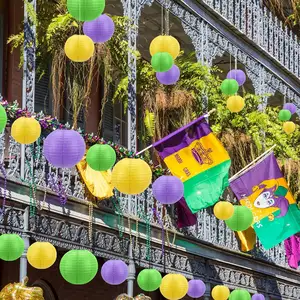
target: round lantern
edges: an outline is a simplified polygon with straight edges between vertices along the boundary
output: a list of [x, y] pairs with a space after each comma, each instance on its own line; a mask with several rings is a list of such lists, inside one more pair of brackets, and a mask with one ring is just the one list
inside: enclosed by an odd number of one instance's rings
[[158, 72], [156, 73], [156, 77], [159, 82], [164, 85], [171, 85], [176, 84], [176, 83], [179, 79], [180, 75], [180, 71], [178, 67], [175, 65], [173, 65], [170, 70], [169, 70], [165, 72]]
[[221, 220], [227, 220], [233, 216], [234, 212], [234, 207], [230, 202], [224, 201], [220, 201], [216, 204], [215, 205], [213, 210], [214, 212], [215, 217]]
[[103, 145], [97, 144], [90, 147], [90, 148], [87, 153], [86, 158], [87, 163], [93, 170], [100, 171], [105, 171], [111, 169], [114, 164], [115, 164], [116, 160], [116, 153], [114, 149], [110, 146], [108, 145]]
[[229, 297], [229, 300], [251, 300], [251, 296], [249, 292], [247, 290], [241, 289], [237, 289], [233, 291], [232, 291]]
[[167, 275], [163, 277], [160, 287], [160, 291], [161, 293], [166, 299], [171, 300], [176, 300], [181, 299], [187, 294], [189, 286], [187, 280], [183, 275], [179, 274], [167, 274]]
[[128, 275], [128, 266], [121, 260], [110, 260], [106, 262], [102, 265], [101, 271], [101, 275], [104, 281], [109, 284], [112, 285], [117, 285], [121, 284], [127, 279]]
[[101, 15], [105, 7], [105, 0], [87, 0], [89, 1], [83, 0], [67, 0], [67, 7], [70, 14], [76, 19], [80, 21], [90, 21], [95, 19]]
[[24, 247], [25, 247], [23, 239], [18, 235], [14, 234], [4, 234], [0, 236], [0, 259], [4, 260], [5, 261], [12, 261], [16, 260], [21, 257], [24, 251]]
[[7, 114], [5, 109], [1, 104], [0, 106], [0, 133], [2, 133], [6, 126], [7, 122]]
[[11, 130], [11, 134], [12, 136], [18, 143], [23, 144], [31, 144], [38, 140], [41, 134], [41, 127], [38, 121], [34, 118], [20, 117], [13, 122]]
[[91, 281], [96, 275], [98, 271], [98, 262], [96, 258], [90, 251], [86, 250], [70, 250], [63, 256], [60, 262], [60, 272], [63, 278], [68, 282], [75, 285], [82, 285], [87, 283]]
[[249, 228], [251, 225], [253, 221], [253, 216], [252, 212], [248, 207], [235, 205], [234, 208], [234, 212], [232, 216], [232, 217], [225, 221], [227, 225], [231, 230], [236, 231], [243, 231]]
[[92, 21], [85, 22], [83, 25], [83, 30], [84, 34], [88, 36], [92, 39], [94, 43], [102, 43], [108, 41], [113, 35], [115, 28], [114, 22], [113, 21], [110, 17], [105, 14], [103, 14], [96, 19]]
[[126, 194], [133, 195], [139, 194], [146, 190], [150, 184], [152, 179], [152, 173], [151, 169], [147, 163], [140, 159], [126, 158], [119, 161], [114, 167], [112, 173], [112, 183], [115, 188], [122, 193]]
[[137, 278], [137, 282], [140, 289], [147, 292], [151, 292], [156, 290], [160, 287], [162, 279], [161, 273], [154, 269], [143, 269], [139, 274]]
[[176, 38], [175, 38], [171, 36], [166, 36], [160, 35], [153, 39], [150, 45], [150, 49], [149, 49], [151, 56], [154, 56], [156, 53], [161, 52], [165, 52], [169, 53], [172, 57], [174, 60], [179, 55], [180, 51], [180, 47], [179, 43]]
[[238, 96], [232, 96], [228, 98], [227, 103], [227, 107], [230, 111], [235, 113], [239, 112], [243, 109], [245, 105], [245, 101], [242, 97]]
[[238, 82], [236, 80], [232, 79], [226, 79], [222, 82], [221, 86], [221, 90], [223, 94], [228, 95], [232, 95], [236, 94], [239, 88]]
[[293, 133], [295, 131], [296, 127], [295, 123], [291, 121], [287, 121], [289, 122], [285, 122], [283, 125], [283, 128], [286, 133], [289, 134]]
[[279, 120], [283, 121], [287, 121], [290, 120], [291, 116], [291, 112], [289, 110], [283, 109], [281, 111], [280, 109], [279, 116]]
[[50, 267], [55, 263], [57, 256], [57, 252], [55, 248], [51, 243], [47, 242], [34, 242], [28, 249], [27, 254], [27, 258], [30, 265], [37, 269], [46, 269]]
[[246, 75], [242, 70], [238, 69], [234, 69], [230, 71], [227, 75], [227, 79], [233, 79], [237, 81], [239, 86], [242, 86], [246, 81]]
[[178, 178], [174, 176], [162, 176], [155, 180], [155, 181], [152, 186], [152, 190], [154, 198], [163, 204], [173, 204], [177, 202], [183, 197], [184, 193], [184, 186], [181, 180]]
[[169, 53], [165, 52], [157, 52], [159, 53], [154, 54], [151, 60], [151, 64], [153, 68], [156, 72], [165, 72], [169, 70], [170, 70], [174, 63], [172, 56]]
[[88, 60], [93, 56], [94, 52], [95, 49], [93, 40], [89, 37], [84, 35], [74, 35], [70, 37], [69, 37], [65, 44], [64, 50], [67, 57], [71, 60], [75, 62], [84, 62]]
[[260, 294], [255, 294], [252, 296], [252, 300], [265, 300], [265, 299], [264, 295]]
[[285, 105], [284, 103], [283, 109], [288, 110], [292, 113], [290, 114], [292, 114], [296, 113], [297, 109], [296, 105], [292, 103], [286, 103]]
[[48, 135], [44, 142], [43, 152], [47, 160], [54, 166], [58, 168], [70, 168], [76, 165], [84, 157], [86, 147], [85, 142], [82, 137], [77, 131], [71, 130], [61, 129], [57, 129]]
[[227, 300], [230, 294], [230, 291], [228, 287], [221, 285], [216, 285], [212, 290], [211, 294], [213, 299], [216, 300]]
[[203, 281], [201, 280], [190, 280], [188, 284], [189, 284], [189, 286], [187, 294], [189, 296], [192, 298], [199, 298], [203, 296], [206, 290], [206, 287]]

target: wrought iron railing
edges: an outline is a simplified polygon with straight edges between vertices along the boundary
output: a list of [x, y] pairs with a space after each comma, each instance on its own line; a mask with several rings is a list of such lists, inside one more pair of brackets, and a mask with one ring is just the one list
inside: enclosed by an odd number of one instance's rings
[[[86, 201], [84, 184], [81, 182], [79, 174], [76, 168], [70, 169], [58, 170], [48, 165], [47, 161], [42, 154], [42, 146], [35, 145], [34, 147], [27, 146], [25, 150], [25, 160], [21, 160], [22, 151], [21, 147], [10, 135], [8, 131], [0, 137], [0, 161], [3, 161], [6, 169], [8, 179], [11, 180], [32, 185], [34, 180], [34, 184], [38, 190], [54, 189], [48, 179], [49, 172], [61, 178], [62, 185], [70, 201], [75, 198], [76, 200]], [[176, 217], [172, 206], [166, 210], [158, 203], [153, 199], [151, 188], [148, 188], [142, 195], [129, 197], [124, 195], [116, 195], [114, 200], [103, 201], [99, 202], [107, 208], [113, 210], [117, 213], [123, 214], [126, 217], [130, 217], [144, 222], [147, 217], [150, 223], [155, 226], [161, 226], [160, 218], [165, 219], [165, 228], [173, 230], [175, 229], [174, 221]], [[210, 209], [199, 211], [197, 218], [197, 224], [179, 233], [183, 234], [188, 237], [192, 237], [210, 244], [233, 251], [239, 251], [239, 245], [234, 233], [227, 227], [223, 221], [217, 220]], [[252, 253], [253, 256], [287, 268], [284, 245], [282, 244], [266, 252], [260, 245]], [[21, 178], [21, 169], [24, 168], [24, 178]], [[117, 202], [118, 208], [116, 212], [116, 204]], [[154, 212], [155, 207], [156, 213]]]
[[299, 38], [290, 30], [283, 23], [279, 18], [273, 15], [266, 7], [261, 4], [262, 0], [203, 0], [206, 4], [217, 12], [233, 25], [241, 32], [254, 42], [280, 63], [298, 78], [300, 75], [300, 47]]

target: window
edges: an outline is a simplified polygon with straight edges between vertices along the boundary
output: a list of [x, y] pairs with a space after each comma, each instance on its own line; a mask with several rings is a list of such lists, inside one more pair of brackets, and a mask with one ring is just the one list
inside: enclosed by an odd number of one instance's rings
[[114, 126], [114, 133], [113, 138], [114, 136], [114, 142], [123, 146], [126, 147], [128, 146], [128, 125], [127, 112], [124, 106], [124, 103], [120, 101], [116, 101], [114, 104], [114, 110], [113, 108], [114, 114], [113, 122]]

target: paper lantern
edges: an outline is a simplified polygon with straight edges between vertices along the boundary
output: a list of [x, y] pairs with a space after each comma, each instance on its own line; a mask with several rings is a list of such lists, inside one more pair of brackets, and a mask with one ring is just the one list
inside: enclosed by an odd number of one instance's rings
[[296, 105], [292, 103], [286, 103], [285, 105], [284, 103], [283, 109], [288, 110], [292, 113], [290, 114], [292, 114], [296, 113], [297, 109]]
[[89, 37], [84, 35], [74, 35], [70, 37], [69, 37], [65, 44], [64, 50], [67, 57], [71, 60], [75, 62], [84, 62], [88, 60], [93, 56], [94, 52], [95, 49], [93, 40]]
[[251, 300], [251, 296], [249, 292], [247, 290], [241, 289], [237, 289], [233, 291], [232, 291], [229, 297], [229, 300]]
[[151, 60], [151, 64], [153, 68], [156, 72], [165, 72], [169, 70], [170, 70], [174, 63], [172, 56], [169, 53], [165, 52], [157, 52], [159, 53], [154, 54]]
[[122, 193], [126, 194], [133, 195], [139, 194], [146, 190], [150, 184], [152, 179], [152, 173], [151, 169], [147, 163], [140, 159], [126, 158], [119, 161], [114, 167], [112, 173], [112, 183], [115, 188]]
[[105, 6], [105, 0], [87, 0], [89, 1], [83, 0], [67, 0], [67, 7], [70, 14], [76, 19], [80, 21], [90, 21], [95, 19], [101, 15], [104, 10]]
[[220, 201], [216, 204], [215, 205], [213, 210], [214, 212], [215, 217], [221, 220], [227, 220], [233, 216], [234, 211], [234, 207], [230, 202], [224, 201]]
[[246, 81], [246, 75], [242, 70], [238, 69], [234, 69], [230, 71], [227, 75], [227, 79], [233, 79], [237, 81], [239, 86], [242, 86]]
[[63, 256], [60, 262], [60, 272], [63, 278], [68, 282], [75, 285], [82, 285], [87, 283], [91, 281], [96, 275], [98, 271], [98, 262], [96, 258], [90, 251], [86, 250], [70, 250]]
[[180, 76], [180, 72], [179, 68], [175, 65], [173, 65], [170, 70], [169, 70], [165, 72], [157, 72], [156, 75], [157, 80], [162, 84], [167, 85], [174, 85], [178, 81]]
[[84, 34], [88, 36], [92, 39], [94, 43], [103, 43], [109, 40], [113, 35], [115, 28], [114, 22], [113, 21], [110, 17], [105, 14], [103, 14], [96, 19], [92, 21], [85, 22], [83, 25], [83, 30]]
[[121, 284], [127, 279], [128, 275], [128, 266], [121, 260], [110, 260], [106, 262], [102, 265], [101, 271], [101, 275], [104, 281], [109, 284], [112, 285], [117, 285]]
[[287, 121], [290, 120], [291, 116], [291, 112], [289, 110], [283, 109], [281, 111], [280, 109], [279, 116], [279, 120], [283, 121]]
[[18, 235], [14, 234], [2, 234], [0, 237], [0, 259], [4, 260], [5, 261], [14, 261], [20, 258], [24, 251], [24, 247], [25, 247], [23, 239]]
[[216, 285], [212, 290], [211, 294], [213, 299], [216, 300], [227, 300], [230, 294], [230, 291], [228, 287], [221, 285]]
[[28, 249], [27, 254], [27, 258], [30, 265], [37, 269], [46, 269], [50, 267], [55, 263], [57, 256], [57, 252], [55, 248], [51, 243], [47, 242], [34, 242]]
[[140, 289], [147, 292], [151, 292], [156, 290], [160, 287], [162, 279], [161, 273], [154, 269], [143, 269], [139, 274], [137, 278], [137, 282]]
[[236, 80], [232, 79], [226, 79], [222, 82], [221, 86], [221, 90], [223, 94], [228, 95], [232, 95], [236, 94], [239, 88], [238, 82]]
[[239, 112], [243, 109], [245, 105], [245, 101], [242, 97], [238, 96], [232, 96], [228, 98], [227, 103], [227, 107], [230, 111], [235, 113]]
[[13, 122], [11, 130], [11, 134], [12, 136], [18, 143], [23, 144], [31, 144], [38, 140], [41, 134], [41, 127], [38, 121], [34, 118], [20, 117]]
[[203, 281], [201, 280], [190, 280], [188, 284], [189, 284], [189, 286], [187, 294], [189, 296], [192, 298], [199, 298], [203, 296], [206, 290], [206, 287]]
[[264, 295], [260, 294], [255, 294], [252, 296], [252, 300], [265, 300], [265, 299]]
[[0, 133], [2, 133], [6, 126], [7, 122], [7, 114], [5, 109], [0, 103]]
[[43, 152], [47, 160], [54, 166], [58, 168], [69, 168], [74, 167], [77, 163], [81, 161], [85, 153], [86, 147], [85, 142], [82, 137], [77, 131], [64, 129], [57, 129], [48, 135], [44, 142]]
[[287, 121], [289, 122], [285, 122], [283, 125], [283, 128], [286, 133], [289, 134], [293, 133], [295, 131], [296, 127], [295, 123], [291, 121]]
[[176, 300], [181, 299], [187, 294], [189, 286], [187, 280], [183, 275], [179, 274], [167, 274], [167, 275], [163, 277], [160, 287], [160, 291], [161, 293], [166, 299], [171, 300]]
[[87, 153], [86, 158], [87, 163], [93, 170], [98, 171], [106, 171], [112, 168], [116, 161], [116, 153], [114, 149], [110, 146], [108, 145], [103, 145], [97, 144], [90, 147], [90, 148]]
[[251, 225], [253, 221], [253, 216], [252, 212], [248, 207], [235, 205], [234, 208], [234, 212], [231, 218], [230, 218], [225, 221], [227, 225], [231, 230], [236, 231], [243, 231], [249, 228]]
[[162, 176], [155, 180], [155, 181], [152, 186], [152, 190], [154, 198], [163, 204], [173, 204], [177, 202], [183, 197], [184, 193], [184, 186], [181, 180], [178, 178], [174, 176]]
[[172, 57], [174, 60], [179, 55], [180, 51], [180, 47], [179, 43], [176, 38], [175, 38], [171, 36], [166, 36], [160, 35], [153, 39], [150, 45], [150, 49], [149, 49], [151, 56], [154, 56], [156, 53], [161, 52], [165, 52], [169, 53]]

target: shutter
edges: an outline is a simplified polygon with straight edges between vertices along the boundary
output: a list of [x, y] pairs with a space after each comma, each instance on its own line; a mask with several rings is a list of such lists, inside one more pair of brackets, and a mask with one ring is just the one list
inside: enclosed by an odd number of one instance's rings
[[[52, 111], [52, 99], [50, 91], [51, 91], [50, 74], [51, 74], [50, 67], [49, 65], [42, 77], [40, 77], [40, 75], [36, 73], [35, 94], [35, 112], [39, 113], [40, 112], [42, 111], [45, 115], [51, 115]], [[39, 61], [37, 60], [36, 66], [37, 66], [36, 70], [38, 69], [39, 65]]]
[[114, 114], [112, 98], [111, 93], [108, 96], [108, 100], [106, 103], [104, 108], [102, 128], [103, 128], [102, 132], [103, 138], [109, 141], [113, 141], [114, 133]]

